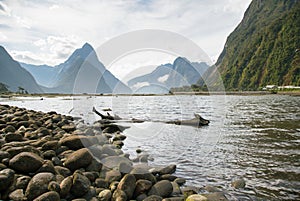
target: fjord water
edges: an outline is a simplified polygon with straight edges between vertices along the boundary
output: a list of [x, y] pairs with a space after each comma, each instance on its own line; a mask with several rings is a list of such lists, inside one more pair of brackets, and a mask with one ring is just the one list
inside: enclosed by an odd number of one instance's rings
[[[215, 186], [226, 192], [227, 197], [231, 200], [296, 200], [300, 198], [300, 97], [274, 95], [256, 96], [184, 96], [108, 96], [90, 97], [86, 96], [45, 98], [17, 98], [13, 100], [1, 99], [0, 103], [18, 106], [47, 112], [53, 110], [59, 113], [82, 117], [86, 122], [91, 123], [99, 118], [91, 112], [94, 105], [98, 110], [106, 108], [112, 108], [113, 112], [126, 119], [133, 118], [149, 120], [143, 123], [125, 124], [131, 127], [123, 132], [127, 135], [123, 149], [133, 157], [136, 155], [135, 150], [140, 148], [154, 159], [150, 164], [155, 165], [177, 164], [177, 175], [188, 179], [187, 185], [202, 187], [209, 185]], [[198, 113], [211, 121], [210, 125], [199, 128], [161, 123], [157, 121], [193, 118], [193, 113]], [[246, 182], [246, 188], [241, 190], [234, 190], [230, 185], [231, 181], [238, 178], [243, 178]]]

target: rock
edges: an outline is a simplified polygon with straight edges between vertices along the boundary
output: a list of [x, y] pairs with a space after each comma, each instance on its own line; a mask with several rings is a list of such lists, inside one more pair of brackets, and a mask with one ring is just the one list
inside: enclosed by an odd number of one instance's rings
[[54, 191], [50, 191], [48, 192], [47, 192], [41, 195], [35, 199], [33, 200], [36, 201], [56, 201], [60, 200], [60, 197], [58, 193]]
[[88, 166], [92, 161], [93, 157], [92, 156], [87, 148], [83, 148], [74, 152], [70, 155], [68, 157], [64, 164], [64, 166], [73, 171], [80, 168], [84, 168]]
[[48, 190], [50, 191], [54, 191], [60, 193], [60, 187], [59, 183], [55, 181], [51, 181], [48, 185]]
[[157, 169], [158, 174], [162, 175], [167, 174], [173, 174], [176, 170], [176, 165], [171, 165], [161, 168]]
[[15, 190], [9, 194], [9, 198], [12, 200], [17, 201], [26, 201], [27, 199], [24, 194], [23, 189], [17, 189]]
[[183, 196], [179, 196], [177, 197], [171, 197], [163, 199], [163, 201], [184, 201], [184, 197]]
[[134, 197], [136, 197], [141, 194], [144, 194], [148, 192], [152, 186], [152, 182], [148, 180], [145, 180], [141, 179], [136, 182], [136, 186], [134, 194]]
[[14, 146], [6, 150], [10, 155], [12, 157], [13, 157], [21, 153], [26, 152], [30, 152], [34, 153], [38, 155], [40, 155], [40, 151], [38, 149], [31, 146], [24, 144], [27, 142], [20, 144], [20, 146], [15, 145], [11, 145]]
[[97, 137], [91, 136], [72, 135], [71, 135], [67, 137], [60, 140], [60, 143], [61, 145], [69, 147], [69, 149], [76, 150], [86, 147], [89, 147], [95, 144], [98, 144], [98, 140]]
[[61, 126], [63, 127], [61, 128], [67, 132], [71, 132], [75, 130], [76, 130], [76, 126], [74, 124], [71, 124], [67, 125]]
[[16, 187], [17, 189], [21, 189], [25, 190], [28, 185], [29, 181], [30, 183], [31, 177], [27, 176], [20, 176], [22, 177], [18, 177], [16, 180]]
[[121, 172], [122, 174], [126, 174], [131, 172], [133, 168], [131, 164], [123, 162], [122, 161], [119, 165], [118, 169], [120, 173]]
[[186, 183], [186, 179], [182, 178], [177, 178], [173, 181], [175, 182], [180, 186], [184, 185]]
[[109, 183], [113, 182], [114, 181], [120, 181], [120, 180], [122, 177], [121, 173], [119, 171], [115, 170], [111, 170], [107, 172], [106, 173], [105, 180]]
[[118, 168], [121, 162], [126, 163], [130, 166], [132, 166], [132, 164], [131, 162], [128, 158], [120, 156], [109, 156], [101, 160], [101, 164], [102, 163], [104, 167], [111, 168], [109, 169]]
[[115, 201], [127, 201], [127, 197], [125, 192], [119, 189], [115, 190], [112, 196], [112, 199], [110, 200]]
[[68, 176], [70, 177], [66, 177], [60, 184], [60, 196], [63, 198], [65, 198], [69, 193], [73, 184], [73, 176]]
[[93, 159], [89, 166], [87, 168], [86, 166], [86, 171], [91, 171], [100, 172], [102, 168], [102, 163], [98, 162], [94, 157]]
[[148, 180], [152, 182], [152, 184], [156, 183], [156, 179], [154, 175], [150, 173], [148, 169], [141, 167], [134, 167], [132, 171], [129, 173], [132, 174], [136, 177], [136, 181], [137, 180], [143, 179]]
[[109, 156], [118, 156], [118, 155], [114, 149], [109, 145], [104, 145], [102, 148], [102, 154], [107, 154]]
[[[3, 159], [8, 158], [10, 158], [10, 154], [6, 151], [1, 151], [0, 149], [0, 163]], [[0, 145], [0, 147], [1, 147], [1, 146]]]
[[0, 173], [0, 192], [5, 190], [9, 188], [13, 182], [14, 181], [14, 177], [15, 173], [13, 170], [6, 168], [8, 169], [1, 170]]
[[116, 190], [119, 183], [118, 181], [114, 181], [110, 183], [109, 189], [113, 192]]
[[148, 195], [157, 195], [164, 198], [170, 196], [173, 191], [173, 187], [170, 181], [166, 180], [161, 180], [163, 181], [160, 181], [153, 185], [152, 187], [148, 193]]
[[147, 197], [142, 201], [162, 201], [163, 199], [163, 198], [157, 195], [152, 195]]
[[189, 197], [185, 200], [188, 201], [208, 201], [208, 199], [204, 196], [198, 194], [195, 194], [188, 196]]
[[43, 172], [52, 172], [50, 173], [56, 174], [56, 172], [53, 164], [52, 161], [48, 160], [46, 160], [42, 163], [44, 164], [36, 171], [36, 173]]
[[101, 178], [97, 178], [95, 181], [95, 186], [99, 188], [108, 188], [109, 186], [109, 184], [105, 179]]
[[44, 173], [39, 173], [34, 176], [30, 181], [26, 189], [25, 194], [25, 195], [29, 201], [33, 200], [34, 199], [39, 196], [48, 191], [48, 186], [50, 182], [55, 180], [55, 175], [51, 173], [46, 173], [42, 172]]
[[56, 166], [54, 167], [56, 172], [57, 173], [63, 176], [64, 177], [70, 176], [72, 173], [68, 168], [60, 166]]
[[96, 179], [97, 178], [99, 177], [99, 173], [97, 172], [83, 172], [83, 175], [87, 177], [90, 181], [91, 182], [93, 183]]
[[58, 148], [59, 144], [58, 146], [58, 140], [51, 140], [53, 141], [49, 141], [47, 142], [42, 145], [42, 149], [43, 151], [50, 150], [54, 150], [54, 151]]
[[136, 199], [138, 201], [142, 201], [147, 198], [147, 195], [145, 194], [141, 194], [137, 196]]
[[207, 198], [207, 201], [228, 201], [228, 200], [225, 196], [223, 192], [214, 192], [216, 193], [204, 194], [202, 195]]
[[181, 189], [183, 194], [185, 197], [186, 198], [191, 195], [196, 194], [198, 193], [200, 189], [196, 187], [192, 186], [189, 186], [185, 187]]
[[76, 197], [80, 197], [86, 194], [89, 190], [89, 188], [91, 184], [88, 178], [81, 174], [82, 173], [77, 172], [73, 174], [73, 183], [70, 191], [72, 195], [74, 195]]
[[3, 132], [6, 133], [12, 132], [12, 133], [16, 131], [15, 127], [11, 125], [8, 125], [7, 127], [3, 129]]
[[163, 174], [165, 175], [161, 175], [159, 178], [159, 180], [165, 180], [174, 181], [177, 177], [173, 175], [169, 174]]
[[106, 189], [102, 191], [101, 191], [98, 196], [100, 201], [110, 201], [112, 196], [112, 194], [110, 190]]
[[39, 156], [33, 153], [29, 152], [24, 152], [19, 154], [18, 154], [12, 158], [9, 162], [9, 166], [13, 169], [20, 172], [27, 173], [32, 173], [38, 170], [43, 164], [43, 159]]
[[56, 152], [53, 150], [48, 150], [44, 152], [43, 153], [42, 155], [44, 159], [51, 159], [56, 156]]
[[121, 180], [119, 184], [118, 185], [117, 189], [119, 189], [125, 192], [126, 194], [127, 199], [131, 199], [133, 195], [136, 185], [136, 181], [135, 176], [130, 174], [126, 174]]
[[182, 194], [180, 187], [176, 182], [171, 182], [171, 183], [173, 187], [172, 197], [173, 196], [178, 196]]
[[23, 136], [21, 134], [9, 133], [5, 135], [5, 141], [8, 142], [19, 141], [23, 141]]
[[220, 190], [218, 188], [208, 185], [204, 187], [205, 190], [209, 192], [220, 192]]
[[231, 186], [237, 189], [242, 188], [244, 188], [246, 185], [246, 183], [244, 179], [236, 179], [238, 180], [234, 180], [231, 184]]

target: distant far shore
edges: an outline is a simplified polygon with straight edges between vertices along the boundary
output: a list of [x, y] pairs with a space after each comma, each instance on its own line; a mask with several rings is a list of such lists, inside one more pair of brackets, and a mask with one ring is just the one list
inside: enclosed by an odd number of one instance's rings
[[296, 91], [279, 91], [275, 93], [271, 91], [227, 91], [223, 92], [219, 91], [207, 92], [208, 91], [194, 92], [174, 92], [171, 94], [65, 94], [53, 93], [33, 94], [24, 94], [14, 93], [4, 94], [0, 94], [0, 98], [4, 98], [23, 97], [42, 97], [40, 98], [47, 97], [49, 98], [54, 97], [77, 96], [162, 96], [183, 95], [202, 95], [206, 96], [211, 95], [240, 95], [249, 96], [254, 95], [252, 96], [261, 95], [285, 95], [296, 96], [300, 96], [300, 91], [298, 90]]

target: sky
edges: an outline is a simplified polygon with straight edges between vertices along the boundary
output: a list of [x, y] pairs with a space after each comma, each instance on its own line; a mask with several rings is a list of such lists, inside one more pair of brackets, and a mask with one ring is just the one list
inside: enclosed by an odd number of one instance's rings
[[[76, 48], [79, 48], [86, 42], [90, 43], [95, 49], [110, 40], [116, 37], [129, 32], [146, 29], [156, 29], [169, 31], [181, 35], [197, 44], [208, 56], [212, 62], [216, 61], [224, 46], [227, 36], [231, 33], [241, 20], [245, 11], [249, 5], [251, 0], [0, 0], [0, 45], [4, 46], [15, 60], [32, 64], [46, 64], [54, 66], [65, 61]], [[122, 69], [132, 67], [153, 65], [171, 62], [175, 55], [166, 55], [164, 52], [161, 57], [155, 53], [151, 54], [147, 53], [141, 60], [141, 55], [130, 55], [116, 63], [120, 67], [112, 67], [112, 71], [116, 71], [117, 76], [122, 76]]]

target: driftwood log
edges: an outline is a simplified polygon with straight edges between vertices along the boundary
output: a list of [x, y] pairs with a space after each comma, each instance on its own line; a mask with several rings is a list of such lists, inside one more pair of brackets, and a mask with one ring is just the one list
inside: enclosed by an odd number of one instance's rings
[[[206, 119], [205, 119], [198, 114], [194, 114], [195, 117], [191, 119], [187, 120], [181, 120], [163, 121], [151, 121], [154, 122], [158, 122], [170, 124], [181, 125], [193, 126], [197, 127], [209, 125], [210, 121]], [[142, 123], [150, 120], [144, 120], [138, 119], [132, 118], [134, 119], [123, 119], [117, 115], [111, 116], [107, 111], [107, 115], [102, 114], [93, 107], [93, 109], [92, 111], [101, 117], [103, 122], [108, 122], [112, 123], [121, 122], [141, 123]]]

